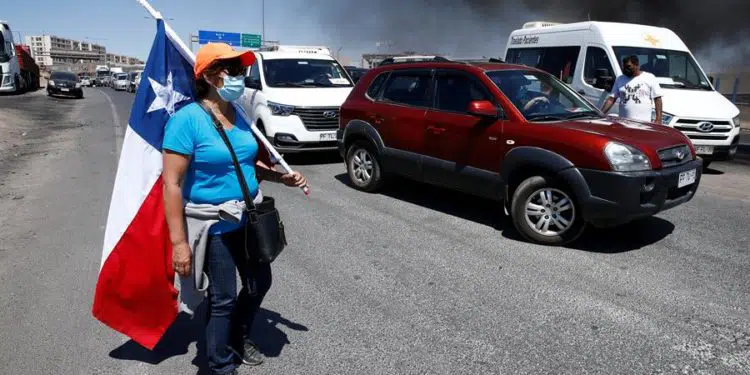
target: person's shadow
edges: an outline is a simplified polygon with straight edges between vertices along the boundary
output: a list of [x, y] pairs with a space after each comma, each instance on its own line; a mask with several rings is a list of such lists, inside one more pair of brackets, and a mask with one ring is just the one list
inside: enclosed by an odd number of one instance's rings
[[[198, 369], [198, 374], [209, 374], [205, 352], [205, 327], [207, 315], [207, 306], [203, 302], [195, 312], [195, 316], [192, 320], [186, 313], [180, 313], [152, 352], [131, 340], [116, 348], [109, 353], [110, 357], [122, 360], [131, 360], [156, 365], [172, 357], [186, 354], [191, 343], [196, 342], [197, 355], [192, 362]], [[278, 313], [261, 308], [258, 312], [254, 324], [252, 338], [266, 357], [278, 357], [285, 345], [290, 343], [287, 334], [278, 328], [278, 323], [297, 331], [309, 331], [306, 326], [285, 319]]]

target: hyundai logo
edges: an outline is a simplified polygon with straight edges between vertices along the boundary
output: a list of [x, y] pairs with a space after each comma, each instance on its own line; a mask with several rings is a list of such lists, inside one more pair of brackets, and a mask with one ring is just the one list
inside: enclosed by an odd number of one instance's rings
[[682, 160], [684, 159], [686, 155], [683, 151], [684, 150], [679, 149], [674, 152], [676, 158], [681, 161]]
[[714, 124], [706, 121], [707, 122], [701, 122], [697, 124], [697, 130], [701, 132], [707, 133], [712, 131], [714, 128]]
[[336, 117], [337, 115], [336, 111], [324, 111], [323, 113], [323, 117], [328, 119], [332, 119]]

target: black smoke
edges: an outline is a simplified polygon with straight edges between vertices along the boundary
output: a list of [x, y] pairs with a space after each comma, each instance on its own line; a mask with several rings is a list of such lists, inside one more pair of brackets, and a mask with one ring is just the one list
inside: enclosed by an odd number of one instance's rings
[[[510, 32], [528, 21], [545, 20], [559, 22], [573, 22], [591, 20], [635, 23], [667, 27], [676, 32], [704, 64], [718, 68], [747, 66], [750, 51], [750, 0], [580, 0], [576, 1], [534, 0], [389, 0], [380, 1], [313, 0], [308, 3], [325, 31], [347, 48], [369, 49], [373, 52], [391, 52], [412, 51], [470, 57], [487, 56], [499, 56], [502, 52]], [[375, 42], [386, 42], [377, 48]]]

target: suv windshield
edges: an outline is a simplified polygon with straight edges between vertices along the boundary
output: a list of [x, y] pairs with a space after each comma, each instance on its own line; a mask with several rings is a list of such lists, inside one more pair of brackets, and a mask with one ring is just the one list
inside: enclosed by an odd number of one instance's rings
[[0, 63], [8, 62], [10, 59], [10, 57], [6, 50], [10, 46], [6, 46], [6, 44], [4, 38], [2, 34], [0, 34]]
[[73, 81], [77, 81], [78, 79], [77, 75], [72, 73], [64, 72], [53, 72], [50, 77], [51, 80], [60, 80]]
[[635, 47], [613, 47], [614, 52], [619, 62], [627, 56], [633, 55], [638, 56], [641, 71], [652, 73], [663, 88], [692, 89], [712, 90], [705, 75], [702, 73], [692, 56], [686, 52], [662, 49]]
[[263, 67], [266, 83], [272, 87], [352, 87], [353, 85], [341, 66], [336, 62], [331, 60], [313, 59], [273, 59], [264, 61]]
[[128, 75], [129, 74], [123, 73], [116, 75], [116, 79], [119, 80], [126, 80], [128, 79]]
[[600, 112], [567, 86], [549, 74], [543, 72], [527, 70], [502, 70], [485, 72], [489, 77], [523, 115], [528, 121], [549, 121], [588, 117], [602, 117]]

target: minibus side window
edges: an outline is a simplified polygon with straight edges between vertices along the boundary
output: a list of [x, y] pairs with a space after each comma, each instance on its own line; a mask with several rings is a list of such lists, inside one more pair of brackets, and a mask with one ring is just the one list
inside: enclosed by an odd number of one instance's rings
[[609, 76], [613, 77], [614, 75], [613, 69], [605, 51], [598, 47], [587, 47], [583, 77], [585, 82], [590, 85], [594, 84], [596, 80], [596, 69], [607, 69]]
[[567, 83], [572, 83], [572, 78], [574, 74], [580, 50], [579, 46], [569, 46], [565, 47], [518, 48], [508, 50], [506, 60], [510, 63], [519, 64], [541, 69], [553, 75]]

